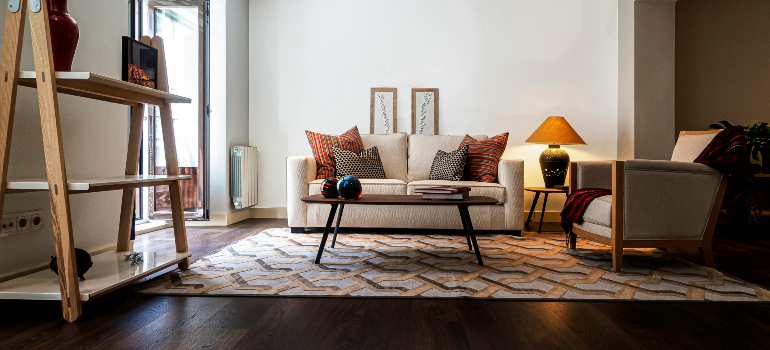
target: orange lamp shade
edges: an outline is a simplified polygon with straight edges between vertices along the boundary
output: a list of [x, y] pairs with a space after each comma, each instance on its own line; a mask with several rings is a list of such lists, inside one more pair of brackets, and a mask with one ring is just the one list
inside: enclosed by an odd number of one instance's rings
[[578, 145], [584, 145], [586, 144], [566, 120], [565, 118], [557, 116], [551, 116], [544, 121], [526, 141], [529, 143], [555, 144]]

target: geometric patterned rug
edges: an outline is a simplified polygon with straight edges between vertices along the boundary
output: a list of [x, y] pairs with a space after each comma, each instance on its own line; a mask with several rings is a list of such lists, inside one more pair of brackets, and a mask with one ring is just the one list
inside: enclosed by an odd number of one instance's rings
[[479, 266], [472, 251], [468, 251], [465, 237], [448, 235], [364, 234], [339, 234], [336, 249], [329, 248], [331, 236], [320, 264], [313, 263], [322, 234], [296, 234], [285, 228], [272, 228], [251, 235], [197, 261], [186, 271], [175, 270], [138, 287], [137, 292], [150, 294], [285, 296], [455, 298], [626, 300], [751, 301], [770, 301], [770, 290], [725, 275], [712, 268], [695, 264], [654, 249], [625, 249], [623, 270], [620, 274], [611, 270], [611, 257], [607, 246], [579, 238], [577, 250], [566, 249], [562, 235], [519, 237], [500, 235], [477, 235], [485, 266]]

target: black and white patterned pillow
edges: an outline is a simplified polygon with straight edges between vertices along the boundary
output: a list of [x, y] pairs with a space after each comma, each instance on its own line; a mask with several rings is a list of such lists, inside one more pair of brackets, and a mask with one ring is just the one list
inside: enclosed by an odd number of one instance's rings
[[358, 154], [350, 150], [339, 148], [332, 148], [334, 154], [336, 171], [336, 176], [339, 177], [346, 175], [352, 175], [360, 178], [385, 179], [386, 176], [377, 147], [374, 146], [365, 150]]
[[439, 150], [435, 156], [432, 164], [429, 176], [429, 180], [445, 180], [458, 181], [462, 179], [463, 174], [468, 154], [468, 147], [467, 145], [459, 149], [451, 152]]

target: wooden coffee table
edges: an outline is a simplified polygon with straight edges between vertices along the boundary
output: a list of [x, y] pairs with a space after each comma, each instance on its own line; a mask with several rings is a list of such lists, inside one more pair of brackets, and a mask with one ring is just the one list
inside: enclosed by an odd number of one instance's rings
[[341, 219], [345, 205], [418, 205], [441, 206], [457, 206], [466, 234], [469, 250], [474, 250], [479, 265], [483, 265], [477, 241], [476, 240], [470, 216], [468, 211], [468, 207], [474, 205], [493, 205], [498, 203], [498, 200], [490, 197], [476, 196], [471, 196], [464, 200], [431, 200], [423, 199], [421, 195], [363, 195], [357, 199], [349, 200], [338, 198], [326, 198], [319, 194], [301, 198], [302, 201], [309, 204], [331, 204], [331, 209], [315, 261], [317, 265], [320, 261], [337, 208], [339, 207], [331, 248], [334, 248]]

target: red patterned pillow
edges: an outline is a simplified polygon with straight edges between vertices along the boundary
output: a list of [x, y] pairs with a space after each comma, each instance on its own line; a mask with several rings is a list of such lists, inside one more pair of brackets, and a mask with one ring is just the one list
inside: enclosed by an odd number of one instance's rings
[[306, 135], [310, 144], [313, 154], [317, 164], [317, 179], [325, 179], [335, 176], [335, 164], [333, 152], [334, 147], [350, 150], [360, 154], [363, 150], [363, 142], [356, 125], [355, 126], [340, 136], [327, 135], [313, 132], [306, 130]]
[[467, 145], [469, 145], [466, 165], [466, 169], [462, 180], [469, 181], [494, 182], [497, 176], [498, 164], [505, 149], [509, 133], [506, 132], [483, 141], [478, 141], [467, 134], [458, 148], [459, 149]]

